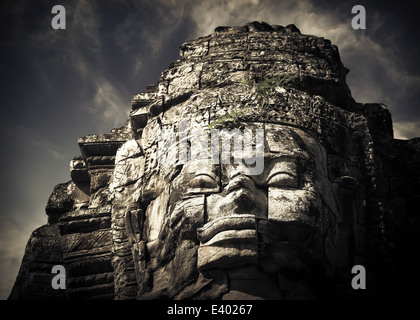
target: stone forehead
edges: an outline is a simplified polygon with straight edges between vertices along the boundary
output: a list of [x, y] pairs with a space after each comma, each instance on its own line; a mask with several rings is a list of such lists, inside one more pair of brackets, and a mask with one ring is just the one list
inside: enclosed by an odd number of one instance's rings
[[[236, 111], [241, 121], [256, 121], [286, 124], [300, 127], [319, 133], [325, 132], [336, 125], [353, 128], [355, 122], [365, 122], [359, 106], [352, 98], [345, 81], [345, 76], [348, 71], [341, 63], [337, 47], [324, 38], [301, 34], [295, 26], [283, 27], [254, 22], [241, 27], [220, 27], [211, 35], [180, 45], [180, 59], [174, 62], [163, 72], [157, 84], [149, 87], [146, 92], [135, 95], [132, 102], [131, 120], [134, 128], [141, 129], [158, 117], [163, 126], [170, 126], [182, 120], [189, 121], [192, 127], [205, 127], [221, 118], [228, 112]], [[280, 80], [262, 95], [258, 92], [260, 83], [273, 78]]]
[[189, 99], [179, 104], [172, 106], [162, 114], [150, 119], [147, 125], [155, 123], [154, 119], [159, 118], [163, 127], [174, 127], [183, 121], [189, 129], [207, 129], [209, 124], [223, 121], [223, 116], [227, 115], [227, 121], [234, 119], [245, 124], [250, 122], [275, 123], [303, 128], [318, 133], [325, 131], [330, 127], [339, 126], [351, 128], [356, 128], [355, 124], [365, 123], [364, 115], [347, 111], [330, 103], [320, 96], [313, 96], [293, 88], [289, 88], [268, 93], [264, 98], [264, 102], [258, 101], [246, 85], [240, 84], [229, 85], [229, 90], [212, 91], [204, 90], [199, 91]]

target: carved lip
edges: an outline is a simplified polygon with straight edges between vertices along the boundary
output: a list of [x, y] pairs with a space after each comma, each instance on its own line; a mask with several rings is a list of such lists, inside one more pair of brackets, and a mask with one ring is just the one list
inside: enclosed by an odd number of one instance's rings
[[241, 244], [245, 244], [249, 240], [254, 241], [256, 238], [256, 229], [242, 229], [240, 230], [228, 230], [222, 231], [213, 236], [210, 240], [203, 244], [205, 246], [219, 246], [231, 243], [240, 240]]
[[225, 216], [209, 222], [202, 227], [197, 229], [197, 236], [198, 240], [202, 243], [206, 243], [218, 234], [224, 231], [233, 230], [244, 230], [246, 229], [251, 231], [256, 229], [256, 219], [255, 215], [247, 214], [242, 215], [238, 214], [236, 215]]

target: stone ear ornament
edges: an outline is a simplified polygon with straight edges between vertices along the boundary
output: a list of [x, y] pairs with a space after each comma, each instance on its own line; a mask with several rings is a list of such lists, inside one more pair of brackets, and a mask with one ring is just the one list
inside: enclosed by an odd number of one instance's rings
[[125, 217], [125, 224], [128, 237], [128, 238], [131, 243], [138, 242], [140, 241], [141, 237], [141, 232], [143, 225], [143, 211], [140, 209], [135, 210], [134, 208], [134, 210], [130, 210], [126, 212]]

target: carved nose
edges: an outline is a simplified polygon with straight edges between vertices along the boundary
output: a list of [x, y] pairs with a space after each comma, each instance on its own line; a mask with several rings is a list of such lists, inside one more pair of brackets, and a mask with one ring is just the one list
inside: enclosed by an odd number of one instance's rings
[[229, 200], [235, 204], [238, 210], [237, 214], [238, 213], [247, 213], [255, 207], [255, 201], [254, 196], [255, 186], [253, 180], [247, 177], [242, 175], [238, 175], [230, 181], [226, 189], [227, 194]]
[[250, 178], [246, 176], [242, 175], [238, 175], [232, 179], [228, 184], [226, 188], [227, 194], [228, 194], [237, 189], [242, 189], [244, 188], [250, 190], [248, 191], [252, 191], [255, 187], [254, 181]]
[[252, 195], [249, 190], [243, 190], [237, 189], [235, 196], [234, 195], [233, 201], [237, 206], [240, 211], [242, 211], [238, 213], [249, 213], [249, 211], [255, 208], [255, 202]]

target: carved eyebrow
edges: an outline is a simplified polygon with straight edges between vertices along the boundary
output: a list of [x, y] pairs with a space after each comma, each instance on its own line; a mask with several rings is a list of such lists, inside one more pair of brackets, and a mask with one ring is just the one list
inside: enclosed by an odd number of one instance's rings
[[231, 176], [228, 178], [231, 180], [238, 176], [239, 175], [244, 175], [242, 172], [238, 171], [236, 172]]
[[297, 176], [289, 172], [279, 171], [280, 172], [275, 172], [269, 175], [267, 179], [266, 180], [267, 183], [275, 176], [282, 174], [288, 175], [289, 176], [293, 178], [297, 178], [295, 177]]
[[195, 177], [188, 182], [188, 189], [187, 194], [196, 194], [199, 189], [200, 193], [205, 192], [209, 192], [213, 193], [218, 191], [219, 190], [219, 186], [218, 182], [213, 176], [206, 173], [198, 173]]
[[186, 171], [194, 176], [194, 178], [203, 175], [207, 176], [216, 181], [217, 181], [219, 176], [217, 172], [221, 169], [217, 167], [219, 166], [211, 165], [206, 161], [198, 161], [200, 162], [192, 163], [189, 165], [187, 165]]
[[205, 176], [210, 178], [215, 181], [216, 181], [217, 178], [216, 178], [214, 174], [210, 173], [209, 173], [199, 172], [201, 173], [197, 173], [194, 178], [200, 177], [201, 176]]
[[274, 164], [265, 180], [265, 183], [268, 183], [270, 179], [276, 175], [280, 174], [284, 174], [288, 175], [293, 178], [297, 178], [297, 168], [296, 159], [290, 160], [292, 159], [287, 159], [289, 160], [280, 161]]
[[203, 170], [203, 169], [198, 171], [194, 174], [194, 178], [202, 176], [206, 176], [210, 178], [215, 181], [219, 180], [218, 179], [218, 175], [214, 172], [210, 170]]

